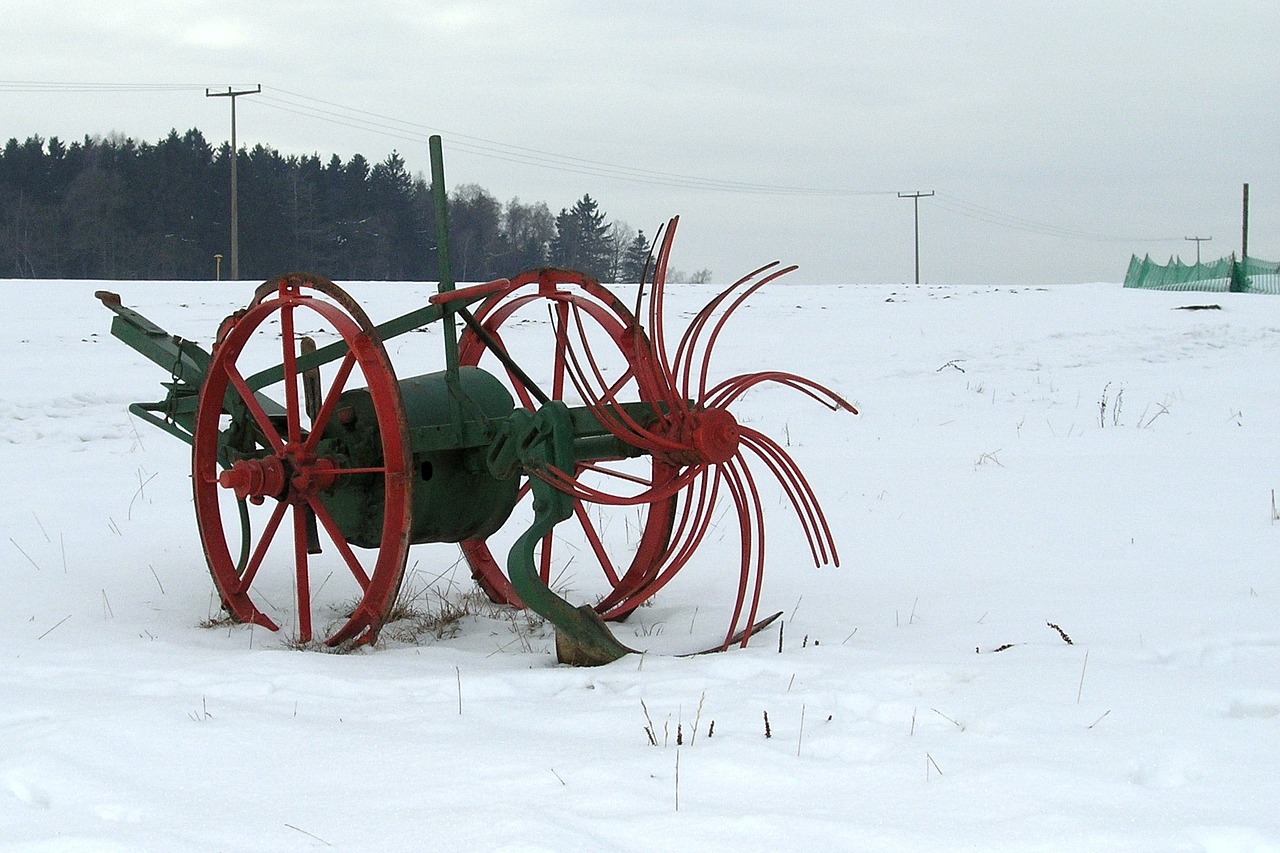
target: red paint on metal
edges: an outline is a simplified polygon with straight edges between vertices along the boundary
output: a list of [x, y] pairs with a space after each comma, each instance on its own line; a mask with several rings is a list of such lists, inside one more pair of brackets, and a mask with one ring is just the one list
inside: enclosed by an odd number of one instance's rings
[[[765, 540], [763, 502], [750, 464], [752, 460], [780, 482], [801, 524], [816, 565], [839, 561], [831, 531], [810, 484], [780, 444], [738, 422], [727, 408], [753, 386], [768, 382], [794, 389], [832, 409], [856, 410], [832, 390], [802, 377], [779, 371], [749, 372], [711, 385], [709, 378], [713, 349], [730, 316], [752, 293], [794, 269], [773, 263], [760, 267], [719, 293], [697, 314], [671, 350], [667, 343], [664, 309], [667, 270], [678, 219], [672, 219], [660, 240], [645, 303], [643, 281], [634, 314], [593, 279], [564, 270], [543, 269], [513, 279], [510, 289], [487, 299], [475, 316], [500, 343], [499, 328], [520, 309], [542, 299], [550, 304], [553, 325], [552, 398], [563, 400], [566, 378], [599, 422], [618, 439], [646, 453], [651, 465], [647, 479], [620, 473], [604, 477], [602, 485], [587, 485], [582, 474], [611, 474], [604, 464], [579, 465], [573, 472], [550, 469], [529, 472], [570, 495], [591, 551], [613, 589], [595, 608], [606, 619], [622, 618], [660, 590], [689, 562], [710, 530], [716, 500], [727, 495], [735, 507], [740, 546], [737, 591], [725, 643], [746, 642], [751, 632], [739, 632], [740, 623], [755, 624], [762, 588]], [[626, 571], [619, 571], [591, 520], [601, 507], [645, 506], [649, 509], [640, 541]], [[479, 583], [496, 600], [519, 604], [484, 542], [463, 543], [463, 550]], [[628, 370], [622, 378], [606, 379], [585, 330], [587, 320], [602, 328], [627, 361]], [[656, 421], [641, 424], [621, 406], [623, 386], [634, 386], [640, 400], [654, 406]], [[483, 354], [483, 343], [466, 331], [460, 347], [463, 364], [476, 364]], [[531, 395], [512, 377], [515, 395], [526, 408], [536, 408]], [[543, 543], [541, 573], [547, 578], [552, 540]], [[636, 319], [644, 308], [645, 326]]]
[[[210, 570], [225, 607], [234, 618], [277, 630], [277, 623], [260, 609], [254, 597], [254, 583], [265, 570], [269, 547], [277, 538], [285, 512], [292, 512], [292, 572], [296, 588], [298, 641], [312, 641], [312, 602], [307, 537], [308, 517], [314, 514], [363, 593], [352, 615], [325, 639], [326, 644], [373, 641], [398, 592], [407, 556], [411, 516], [408, 427], [394, 370], [366, 315], [347, 294], [325, 279], [302, 273], [275, 278], [259, 288], [250, 306], [223, 322], [197, 408], [193, 446], [193, 479], [197, 521]], [[337, 461], [316, 455], [318, 443], [341, 395], [357, 372], [368, 389], [378, 424], [383, 464], [375, 468], [343, 469]], [[357, 473], [381, 474], [383, 522], [378, 546], [371, 559], [359, 560], [316, 495], [330, 487], [338, 476]], [[296, 312], [312, 313], [338, 332], [349, 348], [304, 438]], [[285, 392], [283, 435], [246, 383], [238, 364], [246, 345], [263, 324], [279, 315]], [[221, 492], [233, 498], [261, 501], [268, 496], [279, 502], [255, 540], [241, 575], [230, 552]], [[266, 445], [262, 457], [236, 461], [228, 470], [218, 473], [222, 417], [227, 399], [237, 400], [258, 428]]]
[[466, 301], [481, 297], [503, 292], [511, 287], [511, 281], [506, 278], [437, 293], [428, 298], [428, 303], [433, 304], [443, 304], [456, 301]]
[[279, 457], [272, 456], [261, 459], [253, 459], [239, 460], [229, 469], [223, 471], [218, 477], [218, 484], [224, 488], [232, 490], [238, 500], [250, 500], [260, 504], [266, 496], [278, 497], [285, 488], [286, 479], [284, 467]]

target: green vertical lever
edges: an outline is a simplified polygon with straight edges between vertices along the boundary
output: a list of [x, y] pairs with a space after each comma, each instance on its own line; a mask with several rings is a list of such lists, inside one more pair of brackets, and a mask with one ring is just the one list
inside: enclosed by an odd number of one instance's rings
[[[442, 294], [456, 289], [452, 272], [450, 251], [447, 196], [445, 186], [441, 137], [433, 134], [429, 139], [432, 182], [431, 187], [436, 227], [438, 274], [438, 292]], [[444, 302], [442, 321], [446, 366], [446, 385], [449, 391], [450, 422], [460, 431], [462, 422], [461, 401], [461, 390], [458, 378], [459, 350], [456, 332], [455, 312], [452, 302]]]

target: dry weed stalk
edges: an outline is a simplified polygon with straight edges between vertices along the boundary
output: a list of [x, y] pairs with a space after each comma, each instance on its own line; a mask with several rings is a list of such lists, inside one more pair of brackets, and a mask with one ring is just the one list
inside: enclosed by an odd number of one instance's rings
[[1058, 624], [1047, 622], [1047, 626], [1051, 628], [1057, 632], [1065, 643], [1073, 645], [1073, 641]]

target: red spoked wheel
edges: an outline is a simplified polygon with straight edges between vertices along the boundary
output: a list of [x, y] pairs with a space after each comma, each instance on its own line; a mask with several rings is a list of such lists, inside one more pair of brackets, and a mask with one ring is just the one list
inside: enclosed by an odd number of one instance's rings
[[[344, 291], [322, 277], [291, 273], [264, 283], [248, 307], [223, 322], [199, 399], [193, 440], [193, 482], [197, 521], [209, 568], [225, 609], [234, 620], [277, 630], [292, 623], [299, 644], [313, 641], [315, 617], [333, 613], [320, 633], [328, 646], [374, 641], [399, 591], [407, 557], [412, 505], [408, 428], [400, 390], [388, 356], [369, 319]], [[364, 532], [349, 536], [352, 503], [333, 496], [359, 483]], [[309, 366], [304, 359], [318, 338], [338, 348], [337, 358], [322, 366]], [[349, 538], [365, 546], [358, 555]]]
[[[532, 376], [508, 370], [473, 329], [465, 328], [458, 343], [460, 364], [482, 366], [506, 380], [518, 404], [531, 411], [539, 407], [538, 393], [574, 406], [591, 403], [592, 394], [578, 386], [581, 371], [590, 372], [615, 399], [656, 405], [661, 399], [648, 380], [653, 371], [639, 362], [648, 350], [643, 331], [625, 305], [592, 278], [569, 270], [543, 269], [520, 274], [504, 291], [488, 298], [475, 312], [475, 318], [490, 339]], [[543, 583], [554, 586], [570, 582], [560, 573], [586, 563], [599, 570], [606, 584], [600, 595], [609, 597], [638, 577], [648, 575], [667, 549], [675, 519], [677, 497], [674, 493], [641, 503], [626, 513], [616, 513], [614, 502], [581, 498], [574, 501], [574, 518], [543, 539], [535, 555]], [[677, 467], [664, 460], [646, 457], [603, 459], [578, 465], [573, 478], [611, 494], [635, 495], [676, 476]], [[505, 545], [492, 538], [463, 541], [460, 546], [477, 582], [494, 601], [522, 606], [498, 560], [506, 557]], [[531, 514], [528, 482], [521, 487], [520, 502], [526, 516]], [[509, 334], [515, 327], [532, 324], [551, 327], [520, 334]], [[614, 524], [627, 528], [621, 537], [611, 528]], [[508, 523], [507, 528], [520, 528], [519, 520]]]

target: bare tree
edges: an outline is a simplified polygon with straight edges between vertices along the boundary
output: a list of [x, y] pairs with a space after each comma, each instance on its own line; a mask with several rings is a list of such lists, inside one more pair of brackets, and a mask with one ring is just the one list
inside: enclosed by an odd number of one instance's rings
[[623, 278], [622, 274], [628, 250], [636, 236], [636, 231], [623, 221], [615, 220], [610, 226], [607, 236], [609, 249], [608, 278], [610, 283], [617, 283]]

